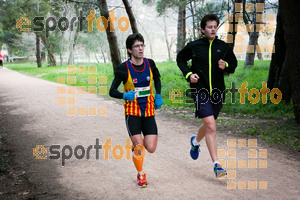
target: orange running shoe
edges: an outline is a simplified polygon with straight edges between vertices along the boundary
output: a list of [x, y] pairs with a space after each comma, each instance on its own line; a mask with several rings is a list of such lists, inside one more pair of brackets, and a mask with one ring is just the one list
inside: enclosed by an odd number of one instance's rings
[[137, 186], [141, 188], [146, 188], [148, 184], [147, 183], [146, 178], [146, 174], [145, 173], [139, 174], [138, 172], [137, 177]]

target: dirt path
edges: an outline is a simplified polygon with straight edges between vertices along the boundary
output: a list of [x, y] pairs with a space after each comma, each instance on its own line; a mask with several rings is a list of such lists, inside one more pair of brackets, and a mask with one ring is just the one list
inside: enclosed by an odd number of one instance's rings
[[[104, 159], [104, 149], [100, 149], [99, 159], [96, 159], [94, 147], [90, 151], [90, 159], [76, 159], [74, 153], [71, 159], [65, 160], [65, 166], [62, 166], [62, 160], [52, 159], [48, 159], [40, 160], [33, 157], [33, 148], [37, 145], [45, 145], [49, 152], [50, 145], [59, 144], [61, 150], [66, 145], [70, 145], [73, 151], [77, 145], [82, 145], [87, 152], [88, 146], [95, 144], [98, 137], [101, 146], [108, 138], [112, 138], [112, 148], [117, 144], [124, 146], [128, 137], [124, 121], [123, 107], [120, 102], [94, 95], [76, 95], [76, 107], [107, 107], [107, 116], [67, 116], [67, 105], [57, 105], [57, 97], [62, 95], [57, 95], [58, 84], [22, 75], [16, 72], [3, 68], [0, 72], [0, 127], [1, 135], [14, 153], [14, 157], [17, 164], [36, 185], [35, 197], [50, 199], [58, 198], [65, 199], [219, 199], [300, 199], [299, 185], [300, 181], [299, 171], [300, 167], [299, 153], [289, 154], [289, 151], [279, 149], [258, 141], [256, 148], [245, 147], [229, 148], [237, 152], [235, 161], [245, 160], [248, 165], [255, 163], [263, 165], [267, 162], [267, 168], [236, 168], [236, 179], [218, 179], [214, 177], [212, 165], [205, 142], [202, 142], [201, 154], [196, 162], [189, 157], [189, 139], [191, 134], [196, 134], [199, 124], [189, 123], [176, 117], [171, 116], [161, 111], [157, 111], [157, 122], [159, 130], [159, 141], [157, 150], [155, 154], [146, 154], [144, 169], [147, 174], [149, 186], [146, 190], [135, 187], [136, 173], [131, 160], [126, 160], [125, 155], [119, 161], [113, 158], [112, 149], [108, 151], [109, 160]], [[249, 139], [218, 132], [217, 135], [220, 149], [228, 149], [226, 139], [245, 139]], [[251, 158], [249, 163], [248, 154], [248, 149], [267, 149], [267, 158]], [[236, 189], [227, 189], [227, 181], [236, 181]], [[6, 194], [0, 191], [0, 199]], [[255, 186], [257, 183], [257, 189], [247, 189]], [[242, 189], [245, 183], [246, 189]], [[64, 95], [70, 97], [75, 95]], [[78, 151], [79, 156], [82, 151]]]

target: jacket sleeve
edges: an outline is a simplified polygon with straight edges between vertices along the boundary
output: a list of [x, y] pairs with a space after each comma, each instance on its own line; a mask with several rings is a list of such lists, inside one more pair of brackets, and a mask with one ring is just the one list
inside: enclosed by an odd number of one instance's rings
[[227, 63], [226, 67], [225, 67], [224, 71], [228, 73], [234, 73], [235, 70], [237, 66], [237, 60], [235, 55], [232, 50], [229, 46], [230, 45], [226, 44], [227, 45], [227, 49], [224, 56], [224, 61], [228, 62]]
[[187, 64], [187, 63], [192, 57], [193, 53], [192, 48], [190, 43], [188, 43], [177, 55], [176, 62], [177, 60], [177, 64], [181, 71], [182, 71], [183, 75], [187, 81], [189, 81], [189, 77], [192, 73], [190, 69]]
[[158, 68], [157, 68], [155, 63], [152, 59], [148, 59], [150, 64], [153, 75], [154, 84], [155, 88], [156, 94], [161, 94], [161, 85], [160, 74]]
[[125, 83], [128, 75], [126, 70], [126, 66], [124, 69], [124, 66], [122, 64], [118, 66], [116, 70], [114, 79], [110, 88], [109, 94], [110, 96], [115, 98], [122, 99], [123, 97], [123, 93], [119, 92], [118, 89], [118, 88], [122, 81]]

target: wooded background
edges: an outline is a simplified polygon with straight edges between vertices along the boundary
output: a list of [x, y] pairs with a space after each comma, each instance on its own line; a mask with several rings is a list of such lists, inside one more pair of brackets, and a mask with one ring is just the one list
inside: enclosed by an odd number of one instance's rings
[[[283, 100], [287, 103], [293, 103], [296, 121], [300, 123], [300, 80], [299, 47], [300, 43], [298, 35], [300, 26], [299, 19], [300, 8], [295, 0], [224, 0], [220, 1], [210, 0], [116, 0], [109, 1], [101, 0], [18, 0], [12, 1], [0, 0], [0, 44], [2, 52], [8, 52], [5, 56], [6, 63], [16, 57], [24, 57], [34, 59], [38, 67], [42, 67], [42, 62], [47, 62], [49, 67], [66, 64], [71, 65], [76, 62], [80, 62], [80, 58], [88, 58], [88, 62], [111, 62], [114, 69], [127, 58], [125, 40], [129, 34], [139, 32], [144, 35], [146, 47], [144, 56], [159, 60], [174, 60], [177, 52], [181, 50], [187, 43], [200, 37], [200, 22], [203, 16], [209, 13], [216, 13], [220, 19], [219, 37], [230, 43], [230, 47], [238, 54], [238, 46], [243, 46], [242, 57], [237, 58], [245, 59], [244, 70], [250, 70], [257, 59], [268, 59], [265, 55], [269, 52], [271, 59], [268, 81], [268, 89], [278, 88], [282, 93]], [[85, 19], [81, 30], [77, 19], [74, 24], [73, 31], [70, 26], [66, 31], [62, 31], [57, 27], [53, 30], [45, 30], [38, 32], [32, 31], [34, 27], [34, 18], [38, 16], [44, 17], [44, 26], [51, 16], [57, 20], [65, 16], [70, 22], [73, 17], [87, 17], [92, 10], [96, 11], [96, 19], [102, 16], [109, 20], [109, 12], [113, 9], [118, 20], [122, 16], [127, 17], [130, 22], [130, 28], [124, 32], [118, 30], [117, 22], [114, 23], [115, 30], [106, 29], [105, 33], [97, 30], [95, 20], [92, 33], [88, 31], [88, 23]], [[31, 29], [31, 31], [21, 31], [17, 24], [21, 17], [28, 17], [32, 25], [22, 26]], [[267, 16], [274, 14], [274, 22], [270, 21]], [[267, 45], [275, 46], [269, 51]], [[242, 45], [238, 44], [242, 36]], [[62, 29], [67, 25], [63, 22]], [[243, 27], [242, 34], [239, 27]], [[274, 30], [267, 31], [268, 27]], [[107, 25], [110, 27], [110, 20]], [[253, 30], [249, 31], [250, 26]]]

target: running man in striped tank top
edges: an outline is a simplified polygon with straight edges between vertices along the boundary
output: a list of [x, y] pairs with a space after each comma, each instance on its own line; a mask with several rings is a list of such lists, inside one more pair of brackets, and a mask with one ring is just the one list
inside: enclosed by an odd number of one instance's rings
[[[143, 170], [143, 162], [145, 149], [150, 153], [154, 153], [156, 149], [158, 136], [157, 127], [155, 119], [155, 110], [160, 108], [163, 103], [161, 96], [161, 86], [160, 75], [154, 61], [151, 59], [144, 58], [144, 39], [142, 35], [137, 33], [128, 36], [126, 43], [127, 52], [129, 56], [128, 60], [118, 66], [115, 73], [115, 77], [110, 88], [110, 96], [116, 98], [125, 100], [124, 106], [125, 110], [125, 123], [134, 148], [134, 152], [132, 158], [138, 173], [137, 176], [137, 186], [143, 188], [147, 187], [146, 175]], [[117, 90], [122, 81], [124, 88], [124, 92], [122, 93]], [[156, 93], [154, 96], [154, 88]], [[144, 139], [141, 134], [141, 133], [143, 133]]]

